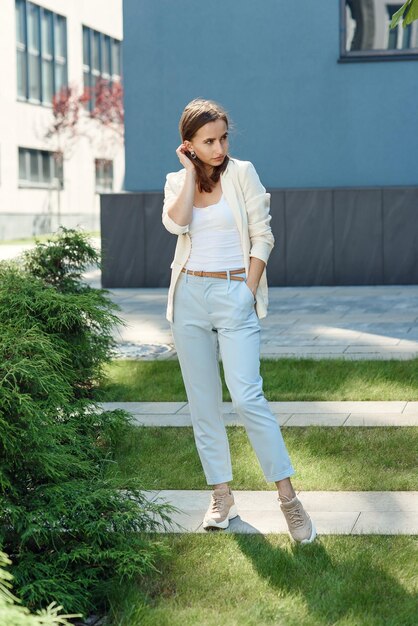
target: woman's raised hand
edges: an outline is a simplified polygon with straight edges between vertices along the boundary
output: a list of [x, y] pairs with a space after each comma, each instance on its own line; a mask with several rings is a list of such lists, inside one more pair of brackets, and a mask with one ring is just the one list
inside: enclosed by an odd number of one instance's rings
[[176, 150], [176, 153], [181, 163], [185, 168], [186, 170], [194, 172], [196, 171], [195, 167], [191, 159], [186, 154], [188, 151], [183, 142]]

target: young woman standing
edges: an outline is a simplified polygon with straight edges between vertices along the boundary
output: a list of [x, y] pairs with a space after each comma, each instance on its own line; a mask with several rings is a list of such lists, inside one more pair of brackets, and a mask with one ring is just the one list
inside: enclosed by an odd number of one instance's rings
[[260, 372], [260, 319], [267, 315], [268, 293], [265, 267], [274, 242], [270, 226], [270, 196], [262, 184], [252, 163], [228, 156], [228, 119], [225, 110], [213, 100], [195, 99], [186, 106], [180, 119], [179, 128], [182, 144], [175, 150], [183, 169], [167, 174], [164, 192], [163, 223], [168, 231], [178, 236], [168, 296], [167, 312], [187, 394], [196, 445], [207, 483], [213, 487], [210, 505], [202, 522], [205, 529], [228, 528], [229, 520], [239, 515], [228, 483], [233, 478], [228, 440], [222, 414], [222, 391], [219, 366], [219, 352], [222, 359], [226, 383], [230, 392], [234, 408], [241, 418], [267, 481], [276, 483], [280, 507], [286, 519], [291, 537], [296, 541], [306, 543], [313, 541], [316, 535], [314, 524], [293, 489], [290, 479], [294, 472], [277, 420], [264, 397]]

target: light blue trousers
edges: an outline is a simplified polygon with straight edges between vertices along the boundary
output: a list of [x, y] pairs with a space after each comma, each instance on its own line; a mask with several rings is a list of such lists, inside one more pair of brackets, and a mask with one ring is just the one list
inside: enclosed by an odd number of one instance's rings
[[245, 281], [196, 276], [181, 273], [175, 288], [174, 299], [174, 321], [170, 324], [186, 390], [196, 445], [208, 486], [233, 480], [229, 445], [222, 413], [222, 390], [219, 363], [219, 350], [222, 359], [225, 378], [235, 410], [240, 416], [267, 482], [277, 481], [295, 474], [276, 418], [269, 408], [262, 389], [263, 380], [260, 374], [260, 324], [254, 307], [255, 301], [252, 293]]

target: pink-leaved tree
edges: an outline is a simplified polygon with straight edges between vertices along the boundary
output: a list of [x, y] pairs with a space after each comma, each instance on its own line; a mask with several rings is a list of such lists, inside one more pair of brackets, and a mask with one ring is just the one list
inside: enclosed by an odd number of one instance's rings
[[89, 106], [88, 114], [89, 122], [94, 122], [85, 126], [86, 132], [95, 153], [100, 156], [96, 159], [96, 166], [100, 167], [105, 161], [112, 161], [124, 142], [124, 121], [123, 88], [121, 81], [111, 81], [100, 77], [92, 88], [85, 88], [80, 100], [85, 106]]
[[61, 210], [61, 193], [62, 185], [59, 177], [63, 171], [63, 164], [65, 160], [71, 157], [78, 137], [78, 132], [80, 108], [80, 99], [77, 86], [74, 84], [64, 86], [52, 97], [52, 120], [44, 134], [44, 138], [53, 142], [53, 148], [52, 152], [55, 163], [57, 198], [57, 214], [58, 224], [60, 224]]
[[[124, 138], [124, 122], [123, 89], [121, 82], [111, 82], [105, 79], [99, 78], [92, 89], [84, 88], [81, 94], [76, 84], [64, 86], [53, 96], [52, 105], [52, 120], [44, 134], [44, 138], [53, 142], [53, 155], [56, 165], [56, 171], [63, 171], [63, 162], [72, 156], [75, 146], [80, 137], [87, 137], [91, 144], [95, 153], [100, 156], [97, 163], [113, 159], [117, 151], [123, 146]], [[61, 209], [61, 183], [57, 181], [58, 200], [57, 205], [58, 223], [60, 223]]]

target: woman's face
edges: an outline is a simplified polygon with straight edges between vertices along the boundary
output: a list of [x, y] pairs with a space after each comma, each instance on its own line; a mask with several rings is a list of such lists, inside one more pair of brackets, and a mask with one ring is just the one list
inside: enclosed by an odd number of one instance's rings
[[228, 141], [228, 135], [227, 126], [224, 120], [219, 119], [215, 121], [207, 123], [198, 130], [191, 141], [184, 142], [188, 149], [194, 150], [197, 156], [209, 169], [220, 165], [227, 154], [229, 146]]

